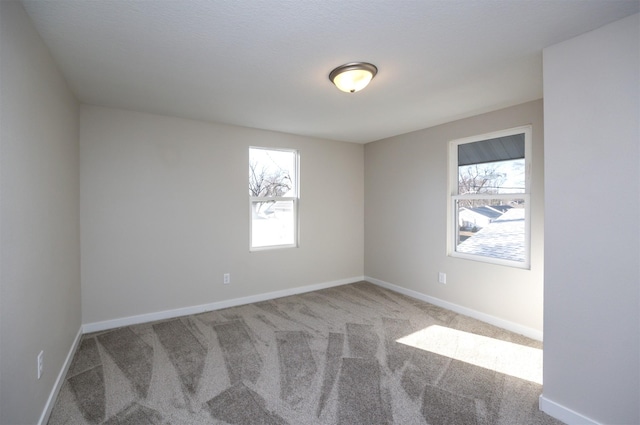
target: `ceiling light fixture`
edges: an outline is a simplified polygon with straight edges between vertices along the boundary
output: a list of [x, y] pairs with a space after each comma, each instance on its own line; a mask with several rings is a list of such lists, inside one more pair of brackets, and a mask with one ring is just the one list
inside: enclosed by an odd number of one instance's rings
[[345, 92], [352, 93], [356, 92], [365, 88], [377, 73], [377, 67], [372, 64], [363, 62], [355, 62], [342, 65], [331, 71], [329, 78], [336, 86], [340, 90]]

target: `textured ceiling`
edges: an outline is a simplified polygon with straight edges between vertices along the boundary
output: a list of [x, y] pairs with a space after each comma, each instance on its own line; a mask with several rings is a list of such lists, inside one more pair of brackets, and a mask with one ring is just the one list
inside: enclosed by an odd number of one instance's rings
[[[363, 143], [542, 98], [542, 49], [639, 11], [638, 0], [401, 0], [391, 1], [369, 0], [241, 0], [103, 0], [24, 0], [25, 7], [80, 102], [346, 141]], [[366, 89], [353, 95], [338, 91], [328, 80], [328, 73], [336, 66], [352, 61], [369, 61], [377, 66], [380, 72]]]

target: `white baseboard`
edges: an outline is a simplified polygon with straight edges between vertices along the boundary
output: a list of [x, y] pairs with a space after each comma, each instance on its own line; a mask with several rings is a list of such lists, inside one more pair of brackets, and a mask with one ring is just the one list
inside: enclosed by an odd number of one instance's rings
[[125, 326], [162, 320], [183, 316], [202, 313], [232, 307], [279, 298], [334, 287], [365, 280], [364, 275], [350, 278], [282, 290], [205, 304], [132, 316], [98, 322], [89, 323], [82, 325], [82, 332], [86, 334]]
[[539, 406], [540, 410], [557, 419], [569, 425], [599, 425], [601, 424], [570, 409], [547, 398], [542, 394], [539, 398]]
[[45, 425], [48, 421], [56, 400], [72, 361], [82, 336], [82, 328], [81, 326], [71, 346], [64, 362], [55, 382], [45, 406], [38, 422], [38, 425]]
[[419, 292], [393, 284], [371, 277], [365, 276], [365, 280], [382, 287], [435, 305], [455, 312], [490, 324], [504, 329], [539, 341], [543, 341], [543, 332], [535, 329], [531, 328], [506, 320], [462, 306], [423, 294]]

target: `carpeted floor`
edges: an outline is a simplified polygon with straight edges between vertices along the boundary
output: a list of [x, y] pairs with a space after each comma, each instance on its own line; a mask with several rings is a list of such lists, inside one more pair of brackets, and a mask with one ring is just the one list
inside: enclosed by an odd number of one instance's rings
[[537, 409], [541, 390], [542, 356], [540, 343], [417, 300], [362, 282], [315, 292], [159, 322], [131, 326], [84, 336], [62, 387], [48, 424], [59, 424], [231, 424], [246, 425], [269, 424], [321, 424], [368, 425], [387, 424], [475, 425], [561, 424]]

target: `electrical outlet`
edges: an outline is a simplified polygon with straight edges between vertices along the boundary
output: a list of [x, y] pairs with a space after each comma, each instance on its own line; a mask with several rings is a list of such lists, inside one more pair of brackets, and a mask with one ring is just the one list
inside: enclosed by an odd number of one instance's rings
[[225, 273], [223, 276], [223, 284], [229, 284], [231, 280], [230, 277], [230, 273]]
[[438, 282], [442, 284], [446, 284], [446, 273], [442, 272], [439, 272], [438, 277]]
[[43, 351], [40, 351], [40, 352], [37, 357], [37, 379], [40, 379], [42, 375], [43, 371]]

